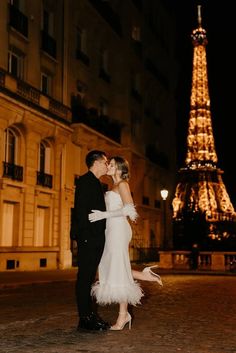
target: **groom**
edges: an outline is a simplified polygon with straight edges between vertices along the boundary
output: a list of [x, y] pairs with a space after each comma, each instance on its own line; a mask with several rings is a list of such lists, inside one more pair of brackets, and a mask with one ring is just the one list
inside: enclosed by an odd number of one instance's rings
[[79, 319], [78, 329], [101, 331], [109, 329], [109, 324], [103, 321], [98, 315], [94, 313], [90, 291], [96, 276], [97, 269], [103, 252], [105, 240], [105, 232], [106, 220], [104, 219], [99, 222], [93, 223], [89, 222], [88, 215], [93, 209], [106, 210], [103, 190], [99, 178], [107, 173], [107, 158], [105, 152], [97, 150], [93, 150], [88, 153], [86, 157], [86, 164], [88, 168], [88, 172], [79, 178], [75, 193], [74, 209], [72, 219], [70, 236], [72, 240], [76, 240], [78, 247], [78, 271], [76, 285], [76, 296]]

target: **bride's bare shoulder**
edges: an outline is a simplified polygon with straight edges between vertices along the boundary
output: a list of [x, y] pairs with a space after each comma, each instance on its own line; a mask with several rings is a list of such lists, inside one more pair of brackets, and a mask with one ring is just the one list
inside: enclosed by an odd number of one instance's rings
[[129, 190], [129, 184], [126, 180], [122, 180], [118, 183], [117, 188], [118, 186], [118, 190]]
[[129, 189], [129, 185], [127, 181], [126, 180], [122, 180], [118, 182], [119, 183], [114, 184], [112, 190], [118, 193], [123, 190], [125, 190]]

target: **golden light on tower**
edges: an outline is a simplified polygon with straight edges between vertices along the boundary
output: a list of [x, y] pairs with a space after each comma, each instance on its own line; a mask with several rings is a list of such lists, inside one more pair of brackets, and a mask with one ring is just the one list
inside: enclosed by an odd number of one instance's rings
[[216, 223], [222, 221], [231, 221], [235, 219], [235, 212], [222, 179], [222, 172], [217, 166], [218, 159], [216, 154], [211, 115], [209, 89], [208, 85], [207, 64], [206, 46], [208, 42], [205, 29], [202, 29], [201, 6], [198, 6], [198, 27], [192, 33], [193, 54], [192, 77], [188, 131], [187, 142], [187, 150], [184, 168], [180, 169], [179, 174], [179, 181], [173, 202], [173, 220], [178, 221], [183, 220], [187, 213], [203, 215], [206, 222], [215, 222], [214, 227], [216, 227]]

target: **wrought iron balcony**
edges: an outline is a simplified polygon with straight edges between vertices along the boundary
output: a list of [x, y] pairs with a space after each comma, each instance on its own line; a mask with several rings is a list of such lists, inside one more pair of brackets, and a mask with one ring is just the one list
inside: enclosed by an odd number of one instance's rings
[[52, 175], [44, 173], [44, 172], [37, 171], [37, 185], [40, 185], [45, 187], [52, 188], [52, 183], [53, 179]]
[[40, 93], [38, 90], [31, 86], [26, 83], [26, 82], [18, 80], [17, 83], [17, 93], [19, 94], [26, 99], [34, 103], [39, 104], [40, 97]]
[[21, 166], [16, 165], [11, 163], [5, 162], [3, 162], [3, 177], [11, 178], [11, 179], [19, 181], [23, 181], [23, 167]]
[[52, 57], [55, 58], [56, 58], [56, 43], [55, 39], [52, 38], [47, 32], [42, 30], [41, 33], [41, 49]]
[[22, 13], [13, 5], [9, 5], [9, 25], [22, 34], [26, 37], [28, 37], [28, 18]]

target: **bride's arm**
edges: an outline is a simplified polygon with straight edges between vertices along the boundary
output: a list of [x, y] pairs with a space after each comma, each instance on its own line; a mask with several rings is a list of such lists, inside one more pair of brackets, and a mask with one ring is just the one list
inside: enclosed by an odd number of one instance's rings
[[132, 221], [136, 221], [138, 217], [138, 215], [135, 208], [130, 190], [129, 185], [126, 181], [119, 183], [118, 192], [119, 190], [119, 192], [124, 206], [120, 209], [112, 211], [107, 211], [91, 210], [91, 212], [88, 217], [90, 222], [95, 222], [105, 218], [117, 217], [122, 216], [128, 216]]
[[118, 186], [118, 190], [120, 195], [125, 209], [126, 209], [126, 213], [125, 215], [129, 217], [131, 221], [136, 221], [138, 217], [138, 214], [135, 208], [133, 199], [131, 193], [129, 185], [127, 181], [121, 181]]
[[123, 181], [119, 183], [118, 188], [119, 193], [121, 197], [122, 201], [124, 205], [127, 204], [132, 204], [134, 203], [133, 200], [130, 189], [129, 185], [127, 181]]

